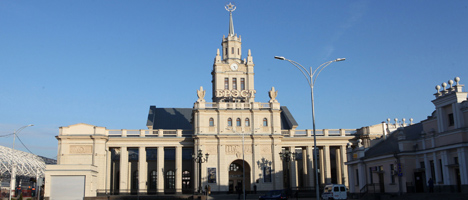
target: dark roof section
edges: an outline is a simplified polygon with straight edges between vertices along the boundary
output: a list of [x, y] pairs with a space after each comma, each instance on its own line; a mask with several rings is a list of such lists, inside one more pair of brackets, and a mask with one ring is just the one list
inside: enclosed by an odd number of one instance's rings
[[[191, 108], [156, 108], [156, 106], [150, 106], [150, 110], [149, 110], [147, 122], [147, 126], [153, 127], [153, 129], [180, 129], [191, 130], [193, 129], [192, 118], [193, 117], [192, 113], [193, 109]], [[295, 125], [297, 128], [298, 124], [286, 106], [281, 106], [281, 127], [283, 130], [292, 129]]]
[[148, 117], [147, 126], [151, 126], [155, 129], [180, 129], [191, 130], [193, 129], [192, 120], [192, 108], [156, 108], [156, 106], [150, 106]]
[[298, 124], [286, 106], [281, 106], [280, 108], [282, 112], [281, 113], [281, 129], [284, 130], [292, 129], [294, 125], [295, 126], [298, 127]]
[[[368, 158], [374, 157], [391, 154], [397, 153], [401, 152], [399, 151], [398, 142], [398, 135], [400, 132], [400, 130], [393, 131], [386, 139], [376, 144], [370, 148], [365, 152], [365, 157]], [[415, 140], [419, 138], [421, 133], [423, 129], [422, 123], [416, 123], [418, 124], [411, 125], [403, 128], [403, 131], [406, 136], [406, 140]]]

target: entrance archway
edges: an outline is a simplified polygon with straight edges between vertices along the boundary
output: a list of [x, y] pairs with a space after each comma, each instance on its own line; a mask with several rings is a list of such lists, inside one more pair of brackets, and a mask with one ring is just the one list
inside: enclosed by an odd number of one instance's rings
[[250, 191], [251, 185], [250, 177], [251, 171], [250, 166], [247, 162], [243, 162], [243, 160], [234, 160], [229, 166], [229, 192], [232, 193], [237, 193], [237, 189], [239, 189], [242, 191], [243, 184], [244, 180], [244, 169], [245, 171], [245, 188], [246, 192]]

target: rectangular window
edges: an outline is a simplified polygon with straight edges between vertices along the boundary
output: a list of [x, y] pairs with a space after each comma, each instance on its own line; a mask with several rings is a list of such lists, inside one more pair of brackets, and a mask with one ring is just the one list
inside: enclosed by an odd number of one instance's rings
[[458, 157], [454, 157], [454, 164], [459, 164]]
[[391, 174], [390, 172], [391, 180], [391, 184], [395, 184], [395, 177], [396, 173], [395, 175], [394, 165], [392, 164], [390, 164], [390, 170]]
[[425, 168], [425, 163], [424, 162], [420, 162], [420, 168]]
[[454, 118], [453, 113], [449, 113], [451, 114], [448, 114], [449, 126], [454, 126]]
[[440, 173], [440, 181], [438, 182], [443, 182], [444, 177], [443, 174], [443, 168], [442, 161], [443, 160], [439, 159], [439, 163]]
[[240, 84], [241, 90], [245, 90], [245, 79], [243, 78], [241, 78], [241, 83], [240, 81], [241, 86]]
[[231, 47], [231, 54], [234, 54], [234, 47]]
[[237, 78], [233, 78], [232, 81], [232, 86], [233, 90], [237, 90]]
[[372, 170], [373, 172], [372, 167], [369, 168], [369, 173], [370, 175], [369, 176], [371, 185], [373, 182], [373, 175]]
[[264, 167], [263, 170], [264, 170], [263, 172], [264, 178], [264, 182], [271, 182], [271, 167]]
[[228, 48], [225, 48], [225, 55], [229, 54], [228, 53]]
[[225, 85], [224, 89], [229, 90], [229, 78], [225, 78], [224, 85]]
[[435, 181], [435, 170], [434, 161], [432, 160], [431, 159], [430, 164], [431, 176], [434, 181]]

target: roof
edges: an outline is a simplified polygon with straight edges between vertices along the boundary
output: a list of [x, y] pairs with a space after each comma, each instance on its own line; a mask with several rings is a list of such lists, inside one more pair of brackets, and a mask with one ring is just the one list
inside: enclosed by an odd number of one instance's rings
[[[148, 115], [147, 126], [153, 127], [153, 129], [178, 129], [193, 130], [193, 114], [192, 116], [193, 108], [156, 108], [156, 106], [150, 106], [149, 114]], [[296, 121], [286, 106], [281, 106], [281, 128], [284, 130], [291, 129], [298, 126]]]
[[[399, 151], [398, 140], [398, 136], [401, 131], [401, 129], [397, 129], [397, 130], [388, 135], [387, 139], [383, 140], [380, 142], [369, 148], [365, 153], [365, 157], [367, 158], [374, 157], [391, 154], [397, 153], [401, 152]], [[423, 128], [422, 123], [418, 123], [416, 124], [404, 127], [402, 131], [406, 136], [406, 140], [415, 140], [419, 138], [420, 138], [420, 133], [422, 132]]]
[[156, 106], [150, 106], [148, 117], [147, 126], [151, 126], [155, 129], [182, 129], [189, 130], [193, 129], [192, 123], [192, 108], [156, 108]]
[[294, 125], [296, 128], [298, 125], [298, 124], [286, 106], [281, 106], [280, 108], [282, 112], [281, 113], [281, 129], [284, 130], [292, 129]]

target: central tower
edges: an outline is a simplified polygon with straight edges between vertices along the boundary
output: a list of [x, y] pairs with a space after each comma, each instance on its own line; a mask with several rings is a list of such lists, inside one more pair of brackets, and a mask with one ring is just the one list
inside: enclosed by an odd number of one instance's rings
[[212, 102], [255, 102], [254, 75], [254, 65], [250, 50], [249, 48], [247, 58], [242, 59], [242, 44], [240, 34], [238, 37], [234, 30], [232, 12], [237, 8], [231, 3], [225, 6], [226, 10], [229, 11], [229, 33], [227, 37], [224, 35], [221, 43], [222, 49], [222, 54], [220, 54], [220, 50], [218, 49], [214, 62], [212, 74]]

